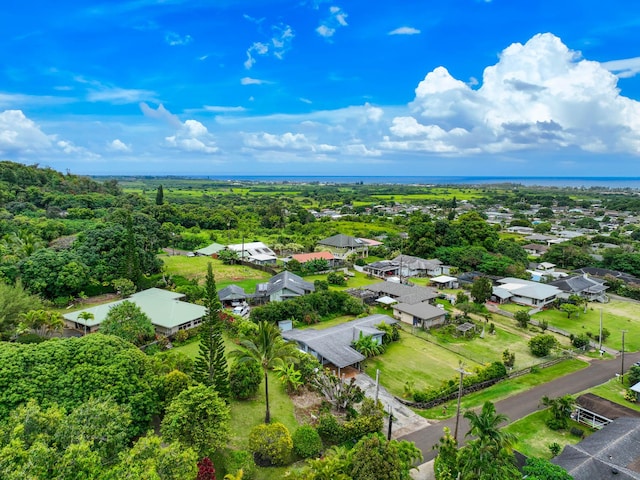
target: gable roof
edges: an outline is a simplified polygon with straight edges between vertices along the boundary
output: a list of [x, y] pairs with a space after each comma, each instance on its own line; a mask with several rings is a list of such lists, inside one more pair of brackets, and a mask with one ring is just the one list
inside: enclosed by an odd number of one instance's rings
[[264, 295], [268, 296], [285, 288], [299, 295], [303, 295], [308, 292], [312, 292], [316, 290], [313, 284], [304, 280], [299, 276], [286, 270], [270, 278], [267, 282], [258, 284], [256, 287], [256, 294]]
[[436, 307], [424, 302], [414, 304], [400, 303], [393, 305], [393, 309], [413, 316], [421, 320], [432, 320], [443, 316], [447, 313], [443, 309]]
[[583, 292], [592, 293], [597, 293], [605, 291], [608, 287], [604, 285], [604, 281], [596, 278], [591, 278], [585, 274], [576, 276], [562, 278], [549, 283], [567, 293], [579, 293]]
[[510, 277], [506, 277], [497, 281], [501, 285], [498, 287], [494, 287], [494, 293], [502, 297], [500, 298], [510, 298], [503, 292], [507, 292], [512, 295], [534, 299], [543, 300], [550, 297], [556, 296], [561, 292], [558, 288], [551, 284], [546, 284]]
[[230, 285], [218, 291], [218, 296], [221, 301], [226, 301], [243, 299], [247, 298], [247, 295], [243, 288], [237, 285]]
[[196, 250], [195, 251], [196, 254], [209, 256], [214, 254], [217, 253], [225, 248], [225, 246], [214, 242], [206, 247]]
[[402, 265], [413, 270], [433, 270], [438, 268], [444, 264], [438, 259], [425, 259], [418, 257], [402, 254], [396, 257], [391, 261], [395, 262], [402, 263]]
[[353, 342], [357, 341], [361, 332], [366, 336], [383, 333], [374, 326], [384, 322], [391, 325], [398, 322], [387, 315], [375, 314], [321, 330], [311, 328], [305, 329], [295, 329], [282, 332], [282, 337], [286, 340], [293, 340], [308, 347], [339, 368], [343, 368], [366, 359], [363, 355], [358, 352], [351, 346]]
[[575, 445], [567, 445], [559, 456], [553, 459], [552, 462], [564, 468], [576, 480], [596, 479], [601, 480], [621, 480], [640, 479], [640, 418], [620, 417]]
[[392, 282], [383, 281], [364, 287], [365, 290], [392, 297], [402, 303], [407, 303], [411, 304], [428, 301], [437, 297], [438, 293], [434, 290], [430, 288], [418, 286], [413, 286]]
[[323, 245], [341, 248], [352, 247], [350, 248], [365, 247], [369, 244], [365, 242], [358, 238], [342, 234], [338, 234], [319, 241], [318, 244]]
[[291, 258], [301, 263], [304, 263], [310, 261], [319, 259], [323, 259], [329, 261], [335, 260], [334, 256], [331, 252], [325, 251], [321, 251], [317, 252], [305, 253], [291, 255]]

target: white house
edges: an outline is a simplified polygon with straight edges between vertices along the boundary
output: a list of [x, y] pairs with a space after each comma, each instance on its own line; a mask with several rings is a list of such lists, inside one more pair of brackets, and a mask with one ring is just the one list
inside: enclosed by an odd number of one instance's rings
[[518, 304], [540, 308], [553, 302], [562, 292], [559, 288], [549, 285], [517, 278], [509, 277], [497, 280], [498, 286], [493, 287], [493, 300], [501, 303], [509, 301]]

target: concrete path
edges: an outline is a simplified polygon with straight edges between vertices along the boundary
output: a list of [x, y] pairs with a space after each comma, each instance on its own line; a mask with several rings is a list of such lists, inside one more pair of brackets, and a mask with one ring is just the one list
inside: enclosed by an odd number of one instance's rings
[[[497, 412], [507, 415], [511, 421], [517, 420], [544, 407], [539, 403], [542, 396], [557, 397], [569, 394], [573, 395], [589, 388], [599, 385], [616, 376], [621, 371], [621, 358], [606, 360], [593, 360], [588, 367], [550, 382], [500, 401], [495, 404]], [[412, 441], [422, 451], [425, 463], [433, 459], [437, 454], [432, 448], [441, 438], [444, 427], [449, 427], [453, 434], [456, 420], [454, 416], [453, 418], [441, 421], [400, 437], [398, 439]], [[469, 428], [468, 422], [463, 418], [461, 413], [458, 434], [458, 441], [464, 444], [464, 436]], [[625, 354], [625, 371], [634, 363], [640, 360], [640, 353]]]
[[[382, 386], [379, 386], [378, 394], [378, 398], [384, 406], [385, 412], [389, 412], [389, 405], [391, 408], [393, 417], [392, 432], [392, 438], [397, 438], [411, 433], [429, 426], [430, 422], [418, 415], [412, 410], [400, 402]], [[357, 385], [364, 390], [366, 397], [375, 398], [375, 380], [364, 373], [360, 373], [355, 376]], [[388, 414], [385, 418], [384, 434], [386, 435], [388, 431]]]

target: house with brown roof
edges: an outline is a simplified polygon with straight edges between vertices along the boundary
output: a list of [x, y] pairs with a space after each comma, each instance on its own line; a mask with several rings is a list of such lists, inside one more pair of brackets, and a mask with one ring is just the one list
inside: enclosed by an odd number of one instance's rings
[[303, 253], [291, 255], [288, 260], [295, 260], [302, 264], [315, 260], [326, 260], [330, 268], [333, 268], [339, 264], [339, 260], [329, 251], [319, 251], [317, 252]]
[[352, 255], [356, 255], [363, 258], [368, 256], [369, 243], [362, 239], [342, 234], [338, 234], [319, 241], [318, 244], [318, 249], [329, 251], [338, 259], [343, 260]]

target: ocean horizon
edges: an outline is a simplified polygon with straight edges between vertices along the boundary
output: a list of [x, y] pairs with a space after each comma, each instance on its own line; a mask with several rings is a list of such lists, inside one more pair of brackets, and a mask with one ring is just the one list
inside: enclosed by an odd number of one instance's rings
[[[640, 177], [547, 177], [537, 176], [533, 177], [519, 176], [336, 176], [314, 175], [304, 176], [282, 175], [159, 175], [153, 177], [208, 179], [226, 181], [244, 181], [260, 183], [307, 183], [330, 184], [391, 184], [414, 185], [471, 185], [500, 185], [508, 184], [528, 186], [584, 188], [631, 189], [640, 190]], [[135, 177], [139, 175], [122, 175]]]

